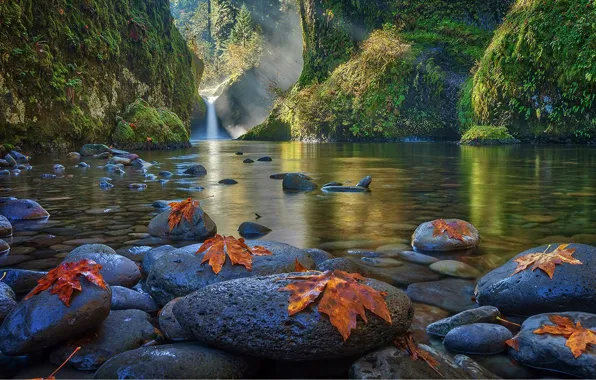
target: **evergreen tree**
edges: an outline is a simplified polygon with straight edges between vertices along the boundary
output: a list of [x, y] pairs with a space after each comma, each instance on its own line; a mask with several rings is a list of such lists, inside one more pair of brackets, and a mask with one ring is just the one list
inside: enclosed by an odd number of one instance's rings
[[252, 19], [250, 12], [245, 4], [243, 4], [239, 12], [233, 29], [231, 33], [229, 42], [233, 44], [238, 44], [246, 47], [249, 42], [253, 36], [254, 31]]
[[235, 22], [236, 16], [236, 10], [230, 0], [216, 0], [212, 6], [212, 37], [215, 42], [217, 50], [225, 49], [225, 44], [229, 38]]

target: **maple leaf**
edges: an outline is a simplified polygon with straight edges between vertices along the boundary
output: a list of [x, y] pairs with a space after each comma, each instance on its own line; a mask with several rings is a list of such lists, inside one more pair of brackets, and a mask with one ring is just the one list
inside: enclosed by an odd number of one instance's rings
[[586, 351], [587, 345], [596, 345], [596, 331], [584, 328], [579, 321], [574, 324], [570, 318], [557, 315], [549, 315], [550, 321], [556, 325], [542, 325], [542, 327], [533, 331], [534, 334], [542, 335], [543, 334], [560, 335], [566, 338], [567, 340], [565, 345], [570, 349], [576, 359]]
[[295, 271], [298, 272], [308, 272], [309, 270], [300, 263], [297, 257], [296, 256], [295, 263]]
[[63, 263], [57, 267], [48, 272], [47, 275], [38, 280], [38, 284], [25, 298], [25, 300], [29, 299], [45, 290], [50, 289], [50, 294], [58, 294], [60, 300], [69, 308], [71, 301], [74, 290], [82, 291], [82, 287], [80, 281], [80, 276], [84, 277], [88, 280], [101, 288], [106, 289], [107, 287], [102, 275], [98, 272], [102, 269], [101, 265], [92, 260], [87, 259], [83, 259], [77, 262], [71, 262]]
[[519, 333], [513, 337], [512, 338], [505, 341], [505, 344], [517, 351], [519, 352], [519, 342], [518, 337], [519, 339]]
[[572, 256], [576, 249], [568, 249], [569, 244], [562, 244], [553, 251], [549, 253], [546, 252], [550, 249], [550, 245], [542, 252], [531, 253], [514, 259], [518, 264], [512, 276], [526, 269], [533, 264], [531, 270], [541, 269], [543, 271], [548, 275], [550, 279], [553, 279], [555, 268], [557, 264], [560, 265], [564, 263], [575, 265], [583, 264], [582, 262], [572, 257]]
[[434, 358], [433, 358], [431, 354], [424, 350], [420, 349], [418, 345], [414, 340], [411, 334], [409, 332], [404, 335], [396, 338], [394, 341], [394, 345], [401, 350], [408, 353], [412, 360], [416, 360], [420, 359], [427, 363], [436, 373], [443, 377], [437, 368], [439, 365], [438, 361]]
[[443, 219], [439, 219], [432, 222], [434, 229], [433, 233], [433, 237], [441, 236], [446, 232], [449, 238], [458, 240], [463, 241], [465, 236], [471, 236], [471, 232], [468, 228], [466, 223], [462, 221], [456, 221], [448, 222]]
[[188, 198], [187, 200], [179, 202], [172, 202], [168, 204], [171, 208], [170, 213], [168, 219], [168, 223], [171, 231], [180, 224], [183, 219], [186, 219], [190, 223], [192, 223], [193, 217], [196, 209], [200, 207], [199, 202], [192, 199], [193, 198]]
[[261, 246], [248, 247], [243, 238], [237, 239], [231, 236], [225, 236], [217, 234], [216, 236], [206, 241], [199, 249], [196, 253], [198, 254], [206, 252], [200, 264], [207, 262], [211, 266], [214, 273], [217, 274], [221, 271], [226, 259], [226, 253], [233, 265], [240, 264], [250, 271], [252, 270], [252, 256], [265, 256], [272, 255], [272, 252]]
[[290, 277], [286, 277], [293, 282], [278, 290], [292, 292], [288, 309], [289, 315], [291, 316], [303, 310], [309, 305], [317, 300], [319, 296], [323, 293], [318, 305], [318, 311], [328, 315], [332, 324], [340, 332], [345, 342], [350, 335], [351, 330], [357, 327], [357, 315], [367, 324], [366, 309], [370, 311], [391, 324], [391, 316], [384, 298], [387, 294], [359, 282], [366, 279], [359, 274], [336, 270], [332, 272], [327, 271], [320, 274]]

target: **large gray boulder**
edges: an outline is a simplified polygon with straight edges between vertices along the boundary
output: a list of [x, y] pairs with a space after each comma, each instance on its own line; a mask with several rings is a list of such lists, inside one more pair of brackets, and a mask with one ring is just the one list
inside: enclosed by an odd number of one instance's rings
[[291, 282], [287, 278], [290, 274], [277, 275], [253, 277], [222, 282], [201, 289], [185, 297], [174, 306], [174, 313], [179, 323], [185, 328], [191, 330], [198, 341], [229, 351], [260, 357], [278, 360], [297, 361], [330, 359], [346, 357], [369, 351], [390, 343], [395, 336], [407, 332], [412, 320], [413, 310], [410, 300], [402, 291], [385, 283], [370, 279], [365, 280], [365, 284], [388, 294], [385, 299], [392, 318], [392, 324], [367, 311], [368, 325], [358, 317], [357, 326], [346, 341], [330, 322], [329, 317], [319, 313], [317, 303], [292, 316], [288, 315], [290, 292], [282, 292], [278, 290]]
[[154, 217], [150, 222], [148, 229], [149, 234], [153, 236], [176, 241], [185, 240], [203, 241], [214, 236], [217, 232], [217, 227], [214, 221], [210, 218], [208, 214], [198, 207], [195, 211], [191, 222], [183, 218], [179, 224], [171, 230], [168, 221], [171, 210], [167, 210]]
[[452, 238], [445, 232], [435, 236], [435, 226], [432, 224], [437, 221], [426, 222], [422, 224], [417, 228], [412, 236], [412, 246], [416, 249], [423, 251], [445, 251], [462, 250], [472, 248], [478, 245], [480, 237], [477, 229], [471, 224], [465, 221], [457, 219], [445, 219], [446, 223], [454, 226], [457, 225], [464, 226], [469, 232], [469, 234], [463, 234], [463, 240]]
[[48, 218], [50, 215], [44, 208], [35, 201], [24, 199], [16, 199], [4, 203], [0, 203], [0, 214], [6, 217], [9, 221], [24, 220], [35, 220]]
[[[555, 266], [553, 279], [539, 269], [532, 271], [531, 267], [514, 275], [517, 265], [514, 259], [528, 254], [545, 251], [549, 246], [545, 245], [528, 250], [519, 254], [500, 267], [490, 272], [480, 279], [477, 288], [477, 302], [481, 305], [488, 305], [496, 307], [504, 314], [527, 316], [549, 312], [578, 311], [596, 313], [596, 277], [593, 272], [596, 265], [596, 247], [583, 244], [572, 244], [567, 248], [576, 250], [572, 257], [581, 261], [582, 265], [575, 265], [564, 263]], [[548, 252], [553, 251], [560, 244], [552, 244]]]
[[248, 271], [243, 265], [232, 265], [228, 257], [220, 273], [216, 275], [207, 263], [201, 264], [204, 254], [195, 254], [201, 246], [201, 244], [192, 245], [173, 251], [162, 256], [153, 264], [147, 279], [147, 287], [158, 304], [164, 305], [175, 298], [185, 296], [195, 291], [211, 284], [240, 278], [281, 273], [287, 273], [295, 271], [295, 263], [296, 259], [308, 269], [315, 269], [314, 262], [308, 253], [300, 249], [286, 244], [268, 241], [255, 241], [247, 241], [248, 246], [263, 246], [271, 251], [274, 255], [266, 256], [253, 256], [252, 271]]

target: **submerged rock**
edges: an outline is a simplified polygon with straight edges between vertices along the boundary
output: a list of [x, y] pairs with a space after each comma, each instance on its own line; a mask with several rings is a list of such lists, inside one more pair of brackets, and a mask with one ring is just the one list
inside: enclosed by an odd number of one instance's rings
[[148, 228], [148, 233], [153, 236], [176, 241], [183, 240], [188, 240], [203, 241], [214, 236], [217, 232], [217, 227], [215, 223], [202, 208], [197, 207], [194, 212], [192, 221], [190, 222], [185, 218], [171, 230], [168, 221], [170, 210], [164, 211], [152, 219]]
[[459, 353], [477, 355], [494, 355], [506, 351], [507, 346], [505, 342], [513, 337], [512, 333], [505, 327], [497, 324], [485, 323], [476, 323], [459, 326], [449, 331], [445, 337], [443, 343], [448, 350]]
[[424, 251], [447, 251], [468, 249], [477, 246], [479, 242], [479, 234], [476, 228], [468, 222], [457, 219], [446, 219], [445, 221], [450, 224], [457, 224], [465, 226], [469, 232], [469, 234], [463, 235], [463, 240], [459, 240], [454, 238], [450, 238], [447, 232], [435, 236], [435, 226], [432, 224], [437, 221], [426, 222], [422, 224], [417, 228], [412, 237], [412, 246], [416, 249]]
[[242, 163], [254, 163], [254, 160], [250, 159], [246, 159], [242, 161], [244, 162]]
[[429, 325], [426, 329], [428, 334], [444, 337], [450, 331], [457, 327], [475, 323], [497, 323], [497, 319], [501, 314], [497, 308], [490, 306], [484, 306], [464, 311], [455, 315], [435, 322]]
[[205, 176], [207, 175], [207, 171], [205, 167], [201, 165], [194, 165], [189, 168], [182, 173], [194, 176]]
[[439, 261], [439, 259], [432, 256], [427, 255], [413, 251], [404, 251], [402, 252], [397, 252], [397, 256], [402, 260], [418, 264], [429, 265]]
[[257, 161], [262, 162], [269, 162], [273, 161], [271, 157], [267, 156], [263, 156], [265, 157], [258, 158]]
[[134, 190], [143, 190], [147, 188], [147, 184], [133, 183], [131, 184], [129, 184], [128, 188]]
[[257, 223], [251, 222], [243, 222], [238, 229], [240, 236], [248, 238], [262, 237], [272, 231], [270, 228], [264, 226]]
[[455, 279], [448, 279], [439, 281], [416, 283], [409, 285], [407, 289], [408, 296], [414, 301], [436, 306], [455, 313], [459, 313], [466, 310], [474, 308], [478, 306], [474, 301], [474, 284], [470, 281]]
[[24, 199], [18, 199], [16, 200], [12, 200], [4, 203], [0, 203], [0, 214], [6, 217], [7, 219], [12, 221], [17, 220], [35, 220], [48, 218], [50, 215], [44, 208], [35, 201]]
[[366, 188], [367, 187], [353, 186], [326, 186], [322, 188], [322, 191], [327, 192], [340, 192], [357, 193], [361, 193], [370, 192], [370, 189]]
[[220, 184], [227, 185], [231, 185], [238, 184], [238, 182], [236, 180], [232, 179], [223, 179], [218, 182]]
[[481, 276], [481, 272], [468, 264], [455, 260], [442, 260], [431, 264], [429, 268], [434, 271], [438, 273], [450, 276], [455, 277], [466, 279], [473, 279], [477, 278]]
[[469, 357], [465, 355], [455, 355], [454, 359], [455, 363], [466, 372], [470, 374], [472, 379], [499, 379], [499, 377], [473, 360]]
[[319, 187], [311, 181], [309, 177], [301, 173], [288, 173], [283, 180], [282, 187], [284, 190], [301, 191], [311, 191], [316, 189]]
[[366, 284], [376, 289], [387, 293], [385, 300], [391, 314], [392, 325], [367, 311], [368, 325], [359, 319], [357, 325], [346, 342], [327, 317], [318, 312], [317, 303], [292, 316], [288, 315], [289, 292], [280, 292], [279, 289], [287, 285], [289, 273], [264, 277], [253, 277], [221, 282], [201, 289], [185, 297], [174, 306], [174, 314], [181, 325], [192, 331], [197, 340], [228, 351], [272, 359], [294, 361], [317, 360], [347, 357], [374, 349], [389, 343], [397, 335], [405, 333], [409, 327], [413, 316], [413, 310], [410, 300], [403, 292], [387, 284], [371, 279], [365, 280]]

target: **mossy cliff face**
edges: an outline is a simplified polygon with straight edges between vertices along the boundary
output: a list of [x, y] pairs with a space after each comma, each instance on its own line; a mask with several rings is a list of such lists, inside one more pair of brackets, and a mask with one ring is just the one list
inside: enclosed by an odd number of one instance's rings
[[276, 105], [273, 116], [268, 119], [265, 126], [249, 131], [244, 139], [259, 139], [283, 134], [272, 133], [272, 127], [288, 128], [293, 139], [310, 140], [368, 140], [402, 138], [411, 136], [422, 137], [454, 138], [458, 136], [458, 98], [475, 62], [480, 59], [491, 38], [492, 31], [500, 22], [510, 6], [510, 0], [491, 1], [463, 0], [452, 1], [438, 0], [422, 2], [378, 0], [370, 1], [299, 0], [299, 11], [302, 22], [304, 45], [304, 68], [298, 84]]
[[475, 117], [481, 122], [507, 126], [512, 135], [524, 139], [558, 141], [562, 140], [587, 141], [596, 140], [596, 3], [592, 0], [518, 0], [495, 35], [481, 61], [474, 79], [471, 102]]
[[35, 150], [65, 149], [77, 147], [86, 142], [110, 142], [116, 127], [116, 116], [139, 97], [158, 107], [167, 107], [176, 113], [188, 125], [190, 115], [197, 98], [196, 88], [202, 72], [201, 62], [193, 58], [181, 36], [172, 23], [168, 0], [55, 0], [51, 2], [32, 0], [5, 0], [0, 5], [0, 141], [19, 144]]

